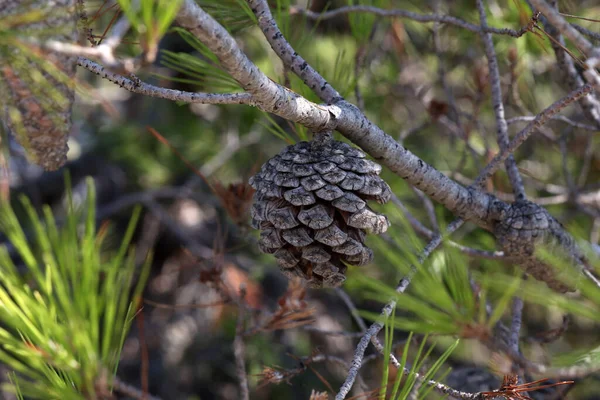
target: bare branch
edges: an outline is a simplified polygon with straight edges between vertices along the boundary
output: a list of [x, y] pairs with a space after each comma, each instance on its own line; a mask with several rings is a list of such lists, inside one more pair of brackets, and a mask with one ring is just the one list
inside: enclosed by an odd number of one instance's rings
[[[562, 83], [566, 86], [568, 90], [573, 90], [583, 85], [584, 81], [578, 70], [572, 57], [565, 49], [565, 41], [562, 34], [555, 26], [548, 22], [548, 20], [543, 14], [540, 18], [548, 34], [552, 39], [550, 42], [557, 60], [559, 73], [563, 76]], [[600, 103], [594, 93], [582, 98], [578, 101], [586, 117], [595, 123], [596, 126], [600, 127]], [[558, 11], [558, 0], [551, 0], [549, 5]]]
[[[355, 380], [362, 365], [365, 351], [368, 346], [369, 341], [373, 342], [375, 347], [382, 347], [376, 336], [383, 327], [383, 322], [377, 320], [369, 327], [356, 348], [347, 377], [336, 396], [336, 400], [343, 400], [352, 387]], [[423, 250], [419, 256], [419, 263], [422, 264], [429, 256], [442, 242], [442, 235], [436, 235], [427, 245]], [[399, 283], [396, 288], [396, 292], [400, 294], [404, 293], [410, 284], [412, 278], [417, 271], [417, 266], [411, 265], [408, 274]], [[380, 320], [381, 320], [389, 317], [396, 304], [395, 298], [383, 307]], [[461, 227], [464, 222], [459, 219], [450, 224], [447, 228], [448, 235]], [[395, 360], [395, 356], [391, 355], [391, 360]], [[476, 397], [463, 397], [475, 399]], [[447, 386], [439, 384], [443, 387]], [[442, 392], [448, 394], [450, 392]]]
[[269, 6], [266, 0], [247, 0], [258, 21], [258, 24], [265, 37], [275, 52], [282, 60], [287, 68], [301, 78], [305, 84], [309, 87], [324, 101], [328, 103], [333, 103], [342, 98], [339, 92], [338, 92], [294, 50], [284, 37], [270, 11]]
[[[595, 126], [575, 121], [565, 116], [560, 115], [556, 115], [551, 118], [551, 120], [561, 121], [575, 128], [596, 132], [600, 132], [600, 127]], [[510, 125], [520, 122], [529, 122], [534, 120], [537, 116], [520, 116], [518, 117], [514, 117], [506, 120], [507, 124]]]
[[350, 312], [353, 318], [363, 333], [368, 329], [363, 319], [359, 314], [358, 310], [350, 297], [342, 288], [336, 288], [336, 293], [344, 303]]
[[[424, 23], [435, 22], [453, 25], [478, 33], [483, 29], [479, 26], [452, 16], [440, 14], [421, 14], [405, 10], [397, 9], [392, 9], [388, 10], [370, 6], [357, 5], [355, 6], [348, 6], [342, 7], [321, 13], [317, 13], [300, 7], [293, 7], [289, 10], [291, 14], [300, 14], [314, 20], [324, 20], [333, 18], [350, 13], [368, 13], [383, 17], [400, 17]], [[525, 34], [528, 30], [524, 28], [516, 30], [505, 28], [499, 28], [485, 27], [482, 31], [497, 34], [506, 35], [518, 38]]]
[[[236, 332], [233, 344], [236, 366], [236, 370], [239, 381], [241, 400], [249, 400], [249, 388], [245, 365], [245, 347], [243, 338], [244, 326], [244, 317], [245, 311], [241, 304], [238, 308], [238, 314], [236, 328]], [[239, 303], [243, 304], [245, 295], [245, 287], [240, 287], [240, 294]]]
[[494, 174], [502, 163], [523, 143], [530, 137], [532, 133], [560, 111], [572, 103], [592, 92], [594, 88], [589, 84], [587, 84], [571, 92], [566, 96], [555, 102], [540, 113], [524, 128], [516, 135], [506, 148], [496, 155], [479, 176], [474, 183], [476, 185], [481, 185]]
[[215, 104], [242, 104], [253, 105], [253, 98], [251, 94], [247, 93], [232, 93], [226, 94], [194, 92], [188, 92], [158, 87], [144, 82], [136, 78], [132, 79], [126, 77], [109, 71], [101, 65], [83, 57], [78, 57], [78, 65], [110, 81], [131, 92], [141, 94], [152, 97], [161, 98], [176, 101], [182, 101], [188, 103]]
[[[343, 400], [351, 389], [362, 365], [365, 351], [371, 341], [372, 337], [376, 336], [383, 327], [383, 323], [378, 321], [372, 324], [367, 330], [357, 346], [346, 378], [335, 398], [337, 400]], [[409, 285], [414, 272], [402, 279], [396, 289], [397, 293], [403, 293]], [[396, 304], [396, 300], [393, 300], [384, 307], [381, 313], [382, 319], [389, 317]]]
[[571, 22], [571, 26], [576, 29], [580, 33], [593, 39], [593, 40], [600, 41], [600, 33], [591, 31], [577, 24]]
[[161, 400], [159, 397], [153, 396], [143, 392], [142, 390], [129, 384], [124, 382], [117, 377], [114, 377], [112, 381], [113, 389], [115, 391], [125, 395], [134, 399], [145, 400]]
[[189, 31], [201, 41], [216, 55], [224, 69], [236, 80], [240, 83], [243, 89], [252, 94], [255, 104], [265, 111], [272, 112], [286, 119], [300, 123], [312, 129], [319, 131], [329, 127], [338, 112], [315, 104], [271, 80], [253, 64], [239, 47], [236, 41], [223, 26], [216, 21], [192, 0], [185, 0], [182, 5], [176, 18], [177, 23]]
[[[508, 127], [505, 116], [498, 63], [492, 39], [491, 33], [482, 32], [481, 36], [484, 43], [485, 52], [488, 60], [489, 78], [491, 89], [492, 102], [496, 118], [497, 130], [497, 141], [501, 151], [505, 150], [509, 144], [508, 131]], [[513, 155], [511, 152], [505, 161], [505, 167], [517, 201], [524, 200], [526, 196], [523, 183]], [[479, 13], [482, 28], [487, 28], [487, 18], [485, 8], [482, 0], [477, 0], [477, 6]]]
[[523, 301], [520, 297], [516, 296], [513, 300], [512, 309], [512, 321], [509, 341], [510, 341], [509, 345], [515, 352], [519, 352], [519, 342], [520, 332], [522, 321]]

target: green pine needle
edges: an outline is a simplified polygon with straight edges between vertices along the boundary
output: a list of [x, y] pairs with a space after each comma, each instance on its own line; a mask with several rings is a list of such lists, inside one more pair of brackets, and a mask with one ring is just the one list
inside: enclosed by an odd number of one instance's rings
[[[112, 255], [106, 254], [101, 243], [106, 233], [96, 232], [95, 197], [93, 181], [89, 178], [86, 203], [82, 213], [76, 211], [70, 193], [68, 197], [68, 212], [65, 223], [59, 227], [54, 220], [50, 208], [46, 207], [40, 219], [30, 201], [24, 197], [20, 200], [27, 218], [19, 218], [9, 203], [4, 203], [0, 209], [0, 228], [19, 255], [24, 268], [20, 270], [14, 263], [5, 247], [0, 248], [0, 322], [3, 327], [0, 331], [0, 361], [17, 373], [8, 388], [29, 398], [48, 399], [81, 399], [93, 397], [98, 385], [108, 380], [115, 373], [124, 338], [129, 329], [136, 307], [131, 301], [139, 298], [149, 270], [148, 263], [140, 269], [136, 286], [132, 289], [134, 277], [138, 274], [134, 261], [134, 254], [127, 250], [140, 212], [138, 208], [134, 213], [119, 251]], [[27, 377], [27, 384], [19, 383], [23, 377]]]
[[181, 38], [195, 50], [198, 54], [180, 53], [165, 50], [161, 51], [161, 61], [163, 65], [171, 69], [189, 77], [189, 79], [183, 79], [161, 76], [163, 78], [182, 81], [206, 87], [216, 91], [231, 92], [240, 90], [240, 86], [231, 76], [221, 69], [218, 59], [210, 50], [193, 35], [189, 32], [180, 28], [173, 28], [173, 32], [179, 34]]

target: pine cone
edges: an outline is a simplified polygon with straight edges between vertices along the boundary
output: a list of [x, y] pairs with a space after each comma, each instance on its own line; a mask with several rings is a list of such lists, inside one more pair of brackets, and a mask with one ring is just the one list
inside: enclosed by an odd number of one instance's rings
[[[28, 40], [33, 40], [43, 43], [49, 40], [59, 41], [65, 43], [76, 43], [78, 34], [77, 23], [76, 0], [33, 0], [29, 1], [15, 0], [0, 0], [0, 26], [3, 20], [8, 27], [0, 43], [0, 117], [20, 144], [24, 147], [30, 160], [48, 170], [56, 170], [66, 163], [68, 148], [67, 142], [71, 127], [71, 116], [74, 99], [74, 81], [77, 60], [76, 56], [51, 53], [46, 53], [34, 47], [27, 47], [22, 44]], [[11, 21], [16, 21], [15, 26], [11, 25]]]
[[386, 203], [391, 197], [391, 189], [378, 175], [382, 169], [379, 165], [367, 159], [363, 152], [347, 144], [332, 140], [328, 134], [319, 134], [319, 140], [298, 143], [288, 147], [264, 164], [260, 172], [250, 179], [250, 183], [256, 190], [251, 214], [253, 227], [260, 230], [259, 248], [263, 253], [274, 254], [283, 273], [290, 278], [297, 276], [304, 278], [311, 288], [340, 286], [345, 280], [346, 263], [361, 266], [371, 263], [373, 252], [364, 245], [365, 233], [370, 232], [378, 234], [386, 231], [389, 225], [387, 217], [372, 211], [365, 202], [372, 199], [380, 203]]

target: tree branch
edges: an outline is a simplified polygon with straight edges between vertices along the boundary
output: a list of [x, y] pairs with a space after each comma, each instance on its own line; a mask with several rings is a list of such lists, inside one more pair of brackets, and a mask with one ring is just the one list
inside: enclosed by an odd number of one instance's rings
[[110, 81], [131, 92], [153, 97], [189, 103], [214, 104], [240, 104], [253, 105], [253, 98], [251, 94], [247, 93], [232, 93], [226, 94], [194, 92], [188, 92], [158, 87], [144, 82], [136, 78], [132, 79], [126, 77], [109, 71], [101, 65], [83, 57], [78, 57], [77, 64], [101, 77]]
[[[505, 118], [504, 103], [503, 105], [499, 68], [491, 34], [482, 31], [481, 35], [484, 45], [486, 55], [488, 60], [489, 78], [491, 89], [492, 102], [497, 124], [497, 141], [501, 151], [507, 148], [509, 142], [508, 133], [508, 126]], [[505, 161], [505, 167], [517, 201], [522, 200], [526, 198], [523, 182], [517, 167], [513, 154], [511, 152]], [[487, 28], [487, 18], [485, 8], [482, 0], [477, 0], [477, 5], [482, 29]]]
[[538, 114], [531, 122], [516, 135], [506, 148], [500, 151], [485, 168], [484, 170], [475, 181], [473, 185], [481, 185], [494, 174], [503, 162], [540, 127], [544, 124], [561, 110], [586, 95], [592, 92], [594, 88], [589, 84], [587, 84], [571, 92], [564, 97], [558, 100]]
[[482, 27], [468, 22], [452, 16], [440, 14], [421, 14], [405, 10], [397, 9], [393, 9], [387, 10], [371, 6], [358, 5], [354, 6], [347, 6], [320, 13], [315, 12], [299, 7], [291, 7], [290, 11], [291, 15], [300, 14], [314, 20], [324, 20], [333, 18], [350, 13], [368, 13], [383, 17], [400, 17], [424, 23], [435, 22], [457, 26], [476, 33], [487, 32], [497, 34], [507, 35], [518, 38], [525, 34], [529, 30], [525, 27], [518, 30], [504, 28]]

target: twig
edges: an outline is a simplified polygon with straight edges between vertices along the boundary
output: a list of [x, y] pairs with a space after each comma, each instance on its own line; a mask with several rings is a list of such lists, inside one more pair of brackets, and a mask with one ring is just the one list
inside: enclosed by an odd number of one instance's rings
[[[562, 75], [562, 82], [569, 90], [573, 90], [583, 85], [584, 80], [575, 65], [574, 59], [566, 48], [565, 41], [561, 32], [542, 15], [539, 20], [544, 24], [557, 60], [559, 73]], [[591, 94], [582, 98], [578, 102], [582, 109], [585, 116], [597, 126], [600, 127], [600, 103], [595, 95]], [[558, 11], [558, 0], [551, 0], [550, 5]]]
[[[560, 121], [577, 128], [596, 132], [600, 132], [600, 128], [599, 127], [575, 121], [565, 116], [557, 115], [549, 119], [553, 120]], [[537, 116], [520, 116], [518, 117], [514, 117], [506, 120], [507, 124], [510, 125], [520, 122], [529, 122], [534, 120]]]
[[336, 288], [336, 293], [345, 304], [352, 316], [355, 321], [363, 333], [368, 329], [363, 319], [359, 314], [357, 309], [349, 295], [341, 288]]
[[[529, 373], [543, 375], [549, 378], [559, 377], [562, 379], [570, 379], [587, 376], [600, 370], [600, 366], [596, 363], [569, 366], [565, 367], [553, 367], [540, 363], [532, 362], [519, 353], [514, 351], [506, 344], [501, 341], [497, 341], [493, 343], [486, 343], [487, 346], [493, 349], [499, 350], [502, 352], [520, 367]], [[510, 373], [510, 371], [501, 371], [503, 372]]]
[[[236, 370], [239, 381], [240, 391], [240, 396], [242, 400], [249, 400], [249, 388], [245, 365], [245, 348], [243, 339], [244, 323], [245, 316], [244, 307], [238, 307], [238, 313], [235, 338], [234, 337], [233, 346], [236, 364]], [[240, 287], [240, 292], [239, 303], [243, 303], [245, 295], [245, 287]]]
[[582, 34], [587, 36], [597, 41], [600, 41], [600, 33], [591, 31], [577, 24], [571, 22], [571, 26], [576, 29], [576, 30]]
[[[328, 11], [322, 13], [318, 13], [299, 7], [290, 7], [290, 14], [300, 14], [315, 20], [324, 20], [333, 18], [350, 13], [368, 13], [383, 17], [401, 17], [424, 23], [433, 22], [443, 23], [453, 25], [478, 33], [482, 31], [481, 27], [452, 16], [439, 14], [421, 14], [405, 10], [397, 9], [388, 10], [370, 6], [355, 5], [357, 6], [347, 6]], [[527, 32], [526, 27], [519, 30], [504, 28], [497, 28], [487, 27], [482, 30], [490, 33], [506, 35], [512, 36], [518, 38]]]
[[143, 392], [139, 389], [129, 384], [124, 382], [117, 377], [114, 377], [112, 381], [113, 390], [123, 394], [134, 399], [139, 400], [161, 400], [159, 397], [153, 396]]
[[[424, 236], [428, 239], [433, 239], [436, 233], [425, 226], [413, 216], [407, 208], [396, 195], [392, 194], [391, 200], [403, 213], [414, 230], [419, 234]], [[475, 257], [490, 259], [505, 260], [509, 260], [510, 258], [504, 255], [503, 251], [488, 251], [464, 246], [451, 240], [445, 241], [448, 245], [457, 249], [463, 253], [470, 256]]]
[[282, 60], [287, 68], [303, 80], [305, 84], [309, 87], [324, 101], [328, 103], [334, 103], [342, 98], [341, 94], [336, 90], [294, 50], [284, 37], [271, 13], [269, 6], [266, 0], [247, 0], [258, 21], [258, 25], [262, 31], [265, 37], [275, 52]]
[[509, 345], [515, 352], [519, 352], [519, 342], [520, 332], [522, 321], [523, 301], [521, 297], [515, 296], [513, 299], [512, 310], [511, 308], [512, 316], [512, 321], [509, 340]]
[[[442, 383], [432, 380], [425, 380], [424, 376], [415, 371], [415, 376], [419, 384], [424, 384], [429, 386], [433, 386], [434, 389], [443, 394], [453, 396], [453, 397], [468, 400], [478, 400], [483, 399], [482, 393], [472, 393], [460, 391], [450, 387]], [[410, 369], [405, 366], [402, 366], [394, 355], [390, 353], [390, 363], [404, 374], [407, 375], [411, 373]], [[384, 347], [374, 335], [371, 340], [378, 351], [383, 354], [385, 350]]]
[[[347, 377], [336, 396], [336, 400], [343, 400], [351, 389], [361, 367], [365, 352], [370, 340], [376, 348], [383, 348], [376, 336], [383, 327], [383, 323], [377, 320], [369, 327], [357, 346], [353, 358]], [[423, 263], [442, 241], [441, 235], [436, 235], [423, 250], [419, 256], [419, 263]], [[417, 271], [417, 266], [411, 265], [408, 273], [399, 283], [396, 288], [396, 293], [403, 294], [410, 284], [412, 278]], [[387, 303], [382, 310], [380, 320], [388, 318], [397, 303], [395, 299]], [[447, 227], [447, 232], [449, 235], [465, 223], [461, 220], [456, 220]], [[395, 357], [391, 355], [390, 359], [395, 361]]]
[[589, 84], [587, 84], [571, 92], [566, 96], [555, 102], [540, 113], [524, 128], [517, 134], [504, 150], [500, 151], [485, 168], [473, 184], [479, 186], [488, 180], [497, 170], [502, 163], [523, 143], [528, 139], [535, 130], [541, 126], [561, 110], [586, 95], [592, 92], [594, 88]]
[[308, 325], [309, 326], [302, 326], [302, 329], [306, 331], [313, 332], [329, 336], [341, 336], [353, 338], [361, 337], [364, 335], [364, 331], [359, 332], [339, 331], [326, 330], [312, 326]]
[[[497, 58], [493, 43], [491, 34], [482, 31], [481, 35], [484, 45], [486, 56], [488, 60], [489, 78], [491, 89], [492, 102], [496, 119], [497, 129], [497, 141], [501, 151], [505, 150], [509, 144], [508, 131], [508, 126], [505, 117], [504, 106], [502, 98], [502, 92]], [[505, 167], [517, 201], [522, 200], [526, 198], [523, 182], [518, 170], [512, 151], [507, 157], [505, 161]], [[487, 28], [487, 18], [483, 0], [477, 0], [477, 6], [479, 13], [482, 29]]]
[[253, 105], [253, 96], [248, 93], [231, 93], [227, 94], [195, 92], [188, 92], [158, 87], [144, 82], [136, 78], [135, 80], [109, 71], [101, 65], [83, 57], [78, 57], [78, 65], [116, 84], [122, 88], [134, 93], [142, 94], [147, 96], [191, 103], [212, 104], [240, 104]]
[[432, 231], [437, 234], [440, 230], [435, 209], [435, 207], [430, 199], [426, 196], [425, 196], [423, 192], [418, 189], [411, 187], [421, 203], [424, 207], [432, 228]]
[[[105, 46], [113, 50], [121, 43], [122, 39], [130, 28], [130, 23], [129, 18], [124, 14], [113, 26], [111, 35], [105, 38], [101, 44], [97, 47]], [[139, 3], [137, 0], [132, 3]], [[136, 8], [139, 4], [135, 4]]]
[[542, 12], [547, 19], [563, 34], [587, 55], [591, 57], [595, 49], [589, 41], [564, 19], [564, 17], [553, 7], [544, 0], [530, 0], [533, 5], [538, 11]]
[[[338, 393], [335, 399], [338, 400], [343, 400], [349, 392], [352, 387], [361, 367], [365, 351], [368, 346], [371, 339], [374, 336], [383, 328], [383, 324], [380, 322], [375, 322], [369, 327], [357, 346], [354, 353], [347, 376]], [[384, 306], [381, 314], [382, 318], [388, 318], [397, 302], [393, 301]], [[400, 283], [396, 290], [398, 293], [402, 293], [410, 283], [410, 278], [404, 278]]]

